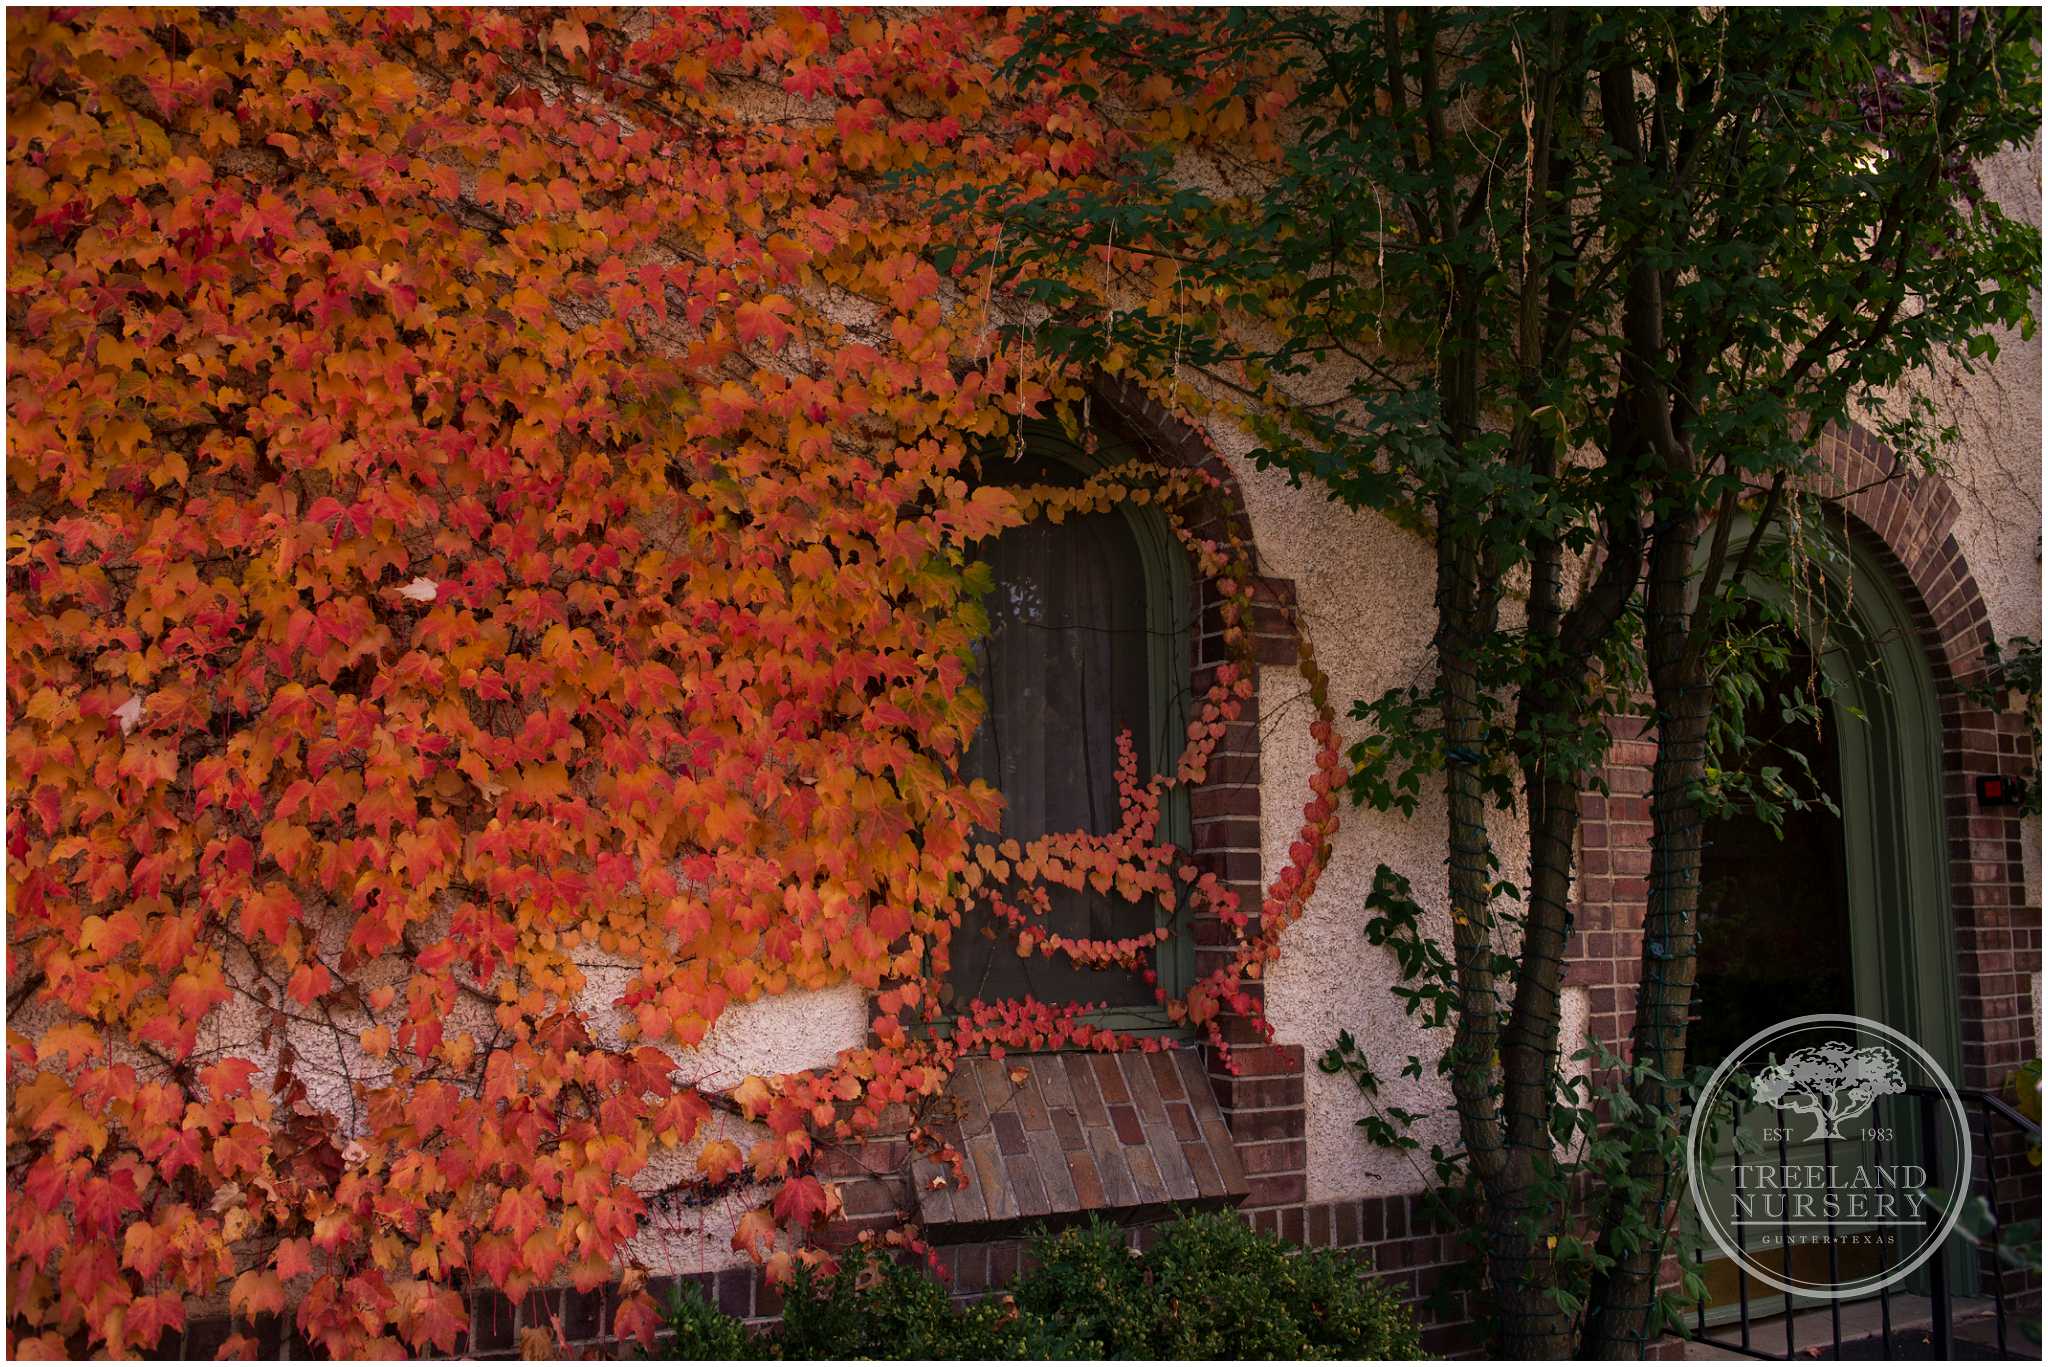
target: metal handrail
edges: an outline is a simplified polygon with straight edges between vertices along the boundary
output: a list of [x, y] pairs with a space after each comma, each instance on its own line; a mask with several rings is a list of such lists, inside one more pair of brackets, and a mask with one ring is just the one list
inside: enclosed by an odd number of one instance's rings
[[[2005, 1100], [2000, 1092], [1983, 1089], [1958, 1089], [1958, 1094], [1965, 1099], [1972, 1100], [2002, 1116], [2019, 1129], [2023, 1135], [2037, 1139], [2041, 1137], [2041, 1126]], [[1909, 1087], [1908, 1091], [1933, 1090], [1917, 1087]]]
[[[1785, 1348], [1782, 1358], [1753, 1344], [1748, 1273], [1737, 1267], [1740, 1343], [1708, 1338], [1705, 1302], [1697, 1308], [1693, 1338], [1744, 1356], [1767, 1360], [1786, 1360], [1802, 1353], [1796, 1341], [1794, 1297], [1784, 1296]], [[1933, 1346], [1939, 1359], [1952, 1357], [1954, 1346], [1954, 1307], [1945, 1254], [1930, 1258], [1927, 1269], [1932, 1315]], [[2041, 1127], [1992, 1090], [1957, 1089], [1967, 1114], [1973, 1107], [1984, 1120], [1982, 1131], [1987, 1140], [1992, 1139], [1999, 1118], [2011, 1125], [2023, 1140], [2040, 1141]], [[1931, 1185], [1940, 1183], [1942, 1163], [1934, 1105], [1946, 1093], [1938, 1088], [1910, 1085], [1902, 1097], [1914, 1105], [1927, 1146], [1927, 1174]], [[1981, 1153], [1982, 1191], [1991, 1219], [1990, 1242], [1995, 1249], [2002, 1227], [1998, 1211], [1998, 1177], [1993, 1151]], [[1990, 1276], [1999, 1356], [2008, 1356], [2005, 1272], [1995, 1261]], [[1883, 1356], [1889, 1361], [1894, 1353], [1890, 1287], [1879, 1290]], [[1829, 1306], [1834, 1355], [1839, 1360], [1844, 1346], [1839, 1301]], [[1979, 1186], [1977, 1172], [1960, 1172], [1956, 1175], [1966, 1190]], [[1819, 1344], [1803, 1350], [1807, 1354], [1818, 1354]]]

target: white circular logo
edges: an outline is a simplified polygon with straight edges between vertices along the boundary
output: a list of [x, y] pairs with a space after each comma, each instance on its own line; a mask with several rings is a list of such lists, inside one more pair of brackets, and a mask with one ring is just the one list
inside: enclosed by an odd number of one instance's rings
[[1782, 1292], [1825, 1300], [1867, 1295], [1909, 1276], [1938, 1252], [1957, 1222], [1966, 1199], [1972, 1156], [1966, 1111], [1950, 1080], [1924, 1048], [1891, 1027], [1853, 1015], [1817, 1014], [1787, 1020], [1749, 1037], [1719, 1065], [1699, 1097], [1689, 1130], [1686, 1159], [1693, 1203], [1702, 1227], [1724, 1254], [1754, 1278]]

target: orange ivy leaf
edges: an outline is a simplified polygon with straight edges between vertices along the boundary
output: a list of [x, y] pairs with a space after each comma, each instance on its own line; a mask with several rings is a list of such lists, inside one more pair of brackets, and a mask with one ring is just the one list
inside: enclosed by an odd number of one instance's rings
[[311, 1274], [313, 1270], [310, 1239], [281, 1239], [276, 1249], [273, 1260], [273, 1267], [278, 1277], [287, 1281], [297, 1276]]
[[826, 1190], [815, 1177], [805, 1176], [786, 1181], [773, 1202], [773, 1213], [781, 1223], [807, 1229], [826, 1212], [828, 1205]]
[[747, 1212], [738, 1222], [732, 1238], [732, 1249], [746, 1254], [759, 1263], [774, 1246], [777, 1228], [774, 1212], [766, 1205]]
[[235, 1281], [229, 1295], [229, 1305], [234, 1311], [249, 1317], [264, 1313], [276, 1314], [283, 1310], [285, 1302], [284, 1288], [277, 1272], [252, 1270], [240, 1275]]
[[332, 977], [325, 965], [315, 962], [306, 962], [294, 971], [287, 987], [287, 994], [294, 1000], [303, 1005], [311, 1006], [332, 989]]
[[613, 1334], [621, 1340], [633, 1339], [639, 1342], [643, 1349], [652, 1348], [656, 1334], [663, 1324], [662, 1314], [651, 1296], [643, 1292], [622, 1299], [614, 1316]]
[[764, 1114], [774, 1099], [773, 1091], [763, 1079], [755, 1076], [748, 1076], [729, 1094], [748, 1117], [753, 1118]]
[[736, 312], [737, 333], [743, 344], [764, 340], [773, 351], [782, 349], [793, 334], [793, 329], [786, 320], [794, 313], [794, 305], [784, 296], [770, 295], [758, 300], [750, 300], [740, 305]]
[[546, 1204], [538, 1190], [529, 1186], [518, 1188], [508, 1188], [500, 1195], [493, 1217], [494, 1226], [505, 1231], [523, 1245], [541, 1225], [545, 1217]]
[[741, 1151], [737, 1144], [723, 1139], [708, 1141], [700, 1150], [696, 1159], [696, 1168], [713, 1184], [723, 1183], [744, 1165]]

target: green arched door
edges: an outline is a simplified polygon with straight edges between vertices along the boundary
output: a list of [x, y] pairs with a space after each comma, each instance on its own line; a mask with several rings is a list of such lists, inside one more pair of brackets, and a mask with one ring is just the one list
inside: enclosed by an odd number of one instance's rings
[[[1805, 756], [1837, 809], [1787, 813], [1782, 836], [1752, 814], [1736, 814], [1709, 822], [1702, 871], [1699, 972], [1691, 1063], [1711, 1068], [1746, 1038], [1786, 1018], [1820, 1012], [1856, 1014], [1893, 1027], [1919, 1042], [1954, 1076], [1960, 1063], [1955, 961], [1942, 798], [1940, 715], [1934, 681], [1905, 601], [1878, 560], [1853, 544], [1836, 548], [1816, 590], [1823, 610], [1793, 616], [1827, 623], [1808, 630], [1774, 689], [1805, 684], [1815, 670], [1827, 680], [1819, 717], [1787, 725], [1771, 699], [1752, 711], [1751, 734], [1783, 733], [1749, 758], [1751, 763], [1786, 763], [1793, 750]], [[1736, 1268], [1716, 1249], [1691, 1234], [1687, 1202], [1688, 1252], [1699, 1259], [1715, 1319], [1737, 1313]], [[1751, 1316], [1776, 1314], [1783, 1298], [1754, 1282], [1748, 1287]], [[1751, 585], [1758, 597], [1776, 597], [1774, 586]]]

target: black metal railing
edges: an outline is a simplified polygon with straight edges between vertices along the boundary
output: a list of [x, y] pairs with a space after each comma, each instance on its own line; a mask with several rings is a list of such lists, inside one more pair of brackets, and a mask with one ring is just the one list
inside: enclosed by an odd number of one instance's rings
[[[2017, 1300], [2040, 1293], [2039, 1271], [2011, 1267], [1998, 1254], [2009, 1211], [2033, 1206], [2038, 1219], [2039, 1176], [2023, 1157], [2027, 1146], [2040, 1143], [2040, 1127], [1993, 1092], [1960, 1092], [1971, 1127], [1971, 1172], [1956, 1175], [1988, 1211], [1988, 1229], [1978, 1228], [1974, 1239], [1981, 1253], [1972, 1272], [1978, 1294], [1970, 1300], [1972, 1334], [1988, 1328], [1995, 1343], [1970, 1342], [1971, 1356], [2031, 1359], [2040, 1357], [2037, 1339], [2021, 1340], [2012, 1322]], [[1845, 1355], [1844, 1300], [1799, 1300], [1761, 1282], [1757, 1300], [1779, 1299], [1782, 1308], [1765, 1320], [1754, 1317], [1750, 1273], [1730, 1259], [1736, 1282], [1736, 1318], [1711, 1328], [1706, 1300], [1698, 1306], [1692, 1338], [1712, 1347], [1763, 1360]], [[1896, 1289], [1888, 1283], [1864, 1300], [1878, 1303], [1879, 1329], [1850, 1333], [1847, 1344], [1859, 1349], [1855, 1356], [1955, 1358], [1958, 1292], [1946, 1247], [1924, 1264], [1925, 1315], [1895, 1316]], [[1928, 1187], [1943, 1189], [1957, 1156], [1944, 1142], [1939, 1089], [1917, 1085], [1888, 1100], [1912, 1125], [1873, 1126], [1873, 1135], [1910, 1136], [1913, 1159], [1926, 1169]], [[1841, 1255], [1832, 1214], [1826, 1220], [1829, 1281], [1839, 1282]], [[1791, 1164], [1785, 1124], [1779, 1124], [1777, 1145], [1780, 1174]], [[1901, 1140], [1875, 1139], [1874, 1162], [1882, 1166]], [[1791, 1248], [1789, 1216], [1781, 1214], [1778, 1231], [1788, 1268]], [[1929, 1222], [1945, 1218], [1945, 1201], [1925, 1206]], [[1810, 1331], [1824, 1305], [1828, 1323], [1824, 1339]], [[1832, 1171], [1834, 1142], [1823, 1139], [1822, 1162]], [[1763, 1338], [1784, 1335], [1783, 1352], [1764, 1347]], [[1732, 1232], [1740, 1240], [1748, 1227], [1738, 1217]], [[1893, 1265], [1888, 1252], [1883, 1272]]]

